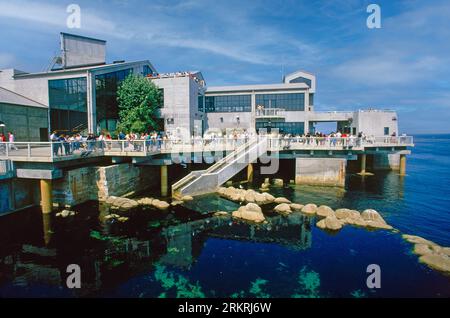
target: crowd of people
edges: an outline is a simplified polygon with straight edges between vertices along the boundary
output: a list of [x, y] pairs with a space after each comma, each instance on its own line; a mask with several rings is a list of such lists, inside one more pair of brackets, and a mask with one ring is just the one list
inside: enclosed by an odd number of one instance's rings
[[[180, 144], [184, 145], [189, 144], [193, 146], [217, 146], [225, 144], [227, 145], [238, 146], [245, 143], [250, 139], [257, 135], [256, 131], [229, 129], [224, 132], [220, 131], [209, 131], [202, 136], [198, 135], [187, 136], [185, 139], [175, 134], [154, 131], [146, 133], [125, 132], [119, 131], [114, 139], [109, 132], [102, 132], [97, 136], [90, 132], [86, 137], [79, 134], [67, 134], [54, 132], [49, 136], [52, 143], [52, 151], [54, 156], [68, 156], [80, 151], [82, 156], [97, 151], [106, 151], [118, 148], [125, 152], [140, 151], [153, 152], [169, 149], [171, 146]], [[274, 129], [270, 131], [261, 129], [258, 134], [268, 137], [271, 146], [287, 149], [294, 143], [311, 146], [348, 147], [359, 146], [363, 143], [375, 143], [375, 137], [371, 136], [366, 136], [362, 131], [356, 135], [345, 133], [338, 131], [326, 134], [320, 132], [301, 134], [294, 134], [284, 133]], [[6, 149], [6, 145], [2, 145], [2, 143], [8, 142], [8, 150], [17, 150], [15, 143], [15, 137], [12, 132], [8, 132], [8, 135], [0, 134], [0, 151]], [[390, 137], [396, 137], [395, 131]]]
[[18, 150], [18, 149], [14, 143], [15, 141], [15, 135], [12, 133], [14, 132], [9, 131], [7, 135], [7, 137], [4, 133], [0, 133], [0, 151], [2, 152], [6, 152], [6, 144], [2, 144], [8, 142], [8, 150], [10, 151], [14, 150]]

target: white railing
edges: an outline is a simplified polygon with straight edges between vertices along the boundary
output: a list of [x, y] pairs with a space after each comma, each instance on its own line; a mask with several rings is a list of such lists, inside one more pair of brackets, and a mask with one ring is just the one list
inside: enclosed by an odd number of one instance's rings
[[[19, 159], [56, 161], [98, 156], [144, 156], [161, 153], [213, 152], [218, 151], [234, 151], [256, 136], [243, 137], [188, 138], [183, 140], [161, 139], [139, 140], [74, 141], [68, 142], [0, 142], [0, 159], [14, 158]], [[365, 147], [407, 147], [414, 146], [413, 137], [409, 136], [389, 137], [391, 136], [357, 138], [352, 136], [343, 138], [333, 137], [297, 137], [275, 136], [267, 135], [268, 149], [274, 151], [293, 149], [346, 149], [350, 148], [361, 149]]]
[[268, 108], [264, 109], [257, 109], [255, 112], [257, 118], [268, 117], [285, 117], [285, 109], [279, 108]]

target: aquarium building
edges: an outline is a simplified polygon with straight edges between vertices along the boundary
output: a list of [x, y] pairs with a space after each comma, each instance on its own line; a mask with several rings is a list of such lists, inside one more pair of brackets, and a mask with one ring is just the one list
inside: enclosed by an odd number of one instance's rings
[[[52, 62], [44, 72], [29, 73], [15, 69], [0, 70], [0, 88], [21, 96], [32, 101], [47, 110], [47, 123], [40, 122], [29, 126], [27, 135], [19, 136], [23, 140], [28, 136], [39, 136], [40, 141], [44, 139], [44, 129], [66, 133], [80, 132], [84, 134], [91, 132], [99, 134], [103, 129], [115, 133], [118, 120], [117, 89], [121, 82], [130, 74], [139, 74], [154, 82], [162, 91], [164, 101], [159, 114], [161, 125], [168, 134], [189, 136], [202, 134], [207, 130], [219, 131], [224, 134], [227, 130], [261, 130], [272, 131], [276, 129], [282, 133], [297, 135], [316, 132], [316, 123], [327, 122], [336, 122], [336, 130], [354, 135], [363, 131], [366, 135], [381, 136], [398, 134], [397, 114], [393, 111], [379, 110], [368, 110], [333, 112], [316, 111], [314, 104], [316, 89], [316, 76], [304, 71], [299, 71], [286, 75], [281, 83], [268, 84], [208, 87], [205, 79], [200, 71], [158, 73], [154, 66], [147, 60], [128, 62], [122, 60], [106, 63], [106, 41], [72, 34], [60, 33], [61, 54], [53, 58]], [[15, 120], [10, 120], [5, 124], [12, 130], [17, 130]]]

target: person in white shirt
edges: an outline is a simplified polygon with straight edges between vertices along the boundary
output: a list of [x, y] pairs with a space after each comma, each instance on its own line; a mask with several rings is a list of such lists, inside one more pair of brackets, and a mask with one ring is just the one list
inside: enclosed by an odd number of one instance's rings
[[9, 149], [11, 150], [15, 149], [13, 150], [18, 150], [18, 148], [14, 145], [15, 137], [13, 133], [11, 132], [9, 132], [8, 135], [8, 139], [10, 144], [9, 145]]

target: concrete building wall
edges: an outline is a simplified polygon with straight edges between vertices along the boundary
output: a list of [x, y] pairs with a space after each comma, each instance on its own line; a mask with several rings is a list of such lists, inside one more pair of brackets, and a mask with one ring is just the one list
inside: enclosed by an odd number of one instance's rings
[[399, 136], [398, 123], [398, 117], [396, 112], [392, 111], [365, 110], [364, 110], [361, 110], [354, 113], [353, 117], [353, 121], [351, 126], [356, 128], [356, 133], [361, 132], [368, 136], [385, 136], [385, 126], [389, 129], [388, 135], [395, 133]]
[[71, 206], [91, 200], [104, 200], [109, 196], [121, 196], [133, 192], [138, 192], [150, 187], [157, 186], [160, 178], [155, 178], [155, 174], [159, 172], [159, 167], [139, 167], [129, 163], [122, 163], [109, 166], [95, 167], [86, 167], [65, 171], [63, 178], [53, 180], [53, 203], [62, 206]]
[[202, 124], [201, 123], [203, 113], [198, 110], [198, 95], [200, 87], [194, 80], [187, 76], [182, 77], [174, 77], [153, 79], [152, 81], [160, 88], [164, 90], [164, 106], [161, 110], [161, 116], [164, 120], [165, 130], [170, 133], [192, 135], [196, 124], [201, 129]]
[[46, 131], [45, 136], [41, 136], [40, 129], [44, 129], [48, 131], [48, 109], [44, 108], [6, 104], [0, 103], [0, 120], [4, 122], [6, 126], [4, 132], [12, 131], [15, 135], [16, 141], [41, 141], [41, 137], [47, 141], [47, 133]]
[[317, 185], [324, 186], [335, 186], [344, 187], [345, 185], [346, 166], [347, 160], [338, 158], [296, 158], [296, 172], [295, 183], [298, 184]]

